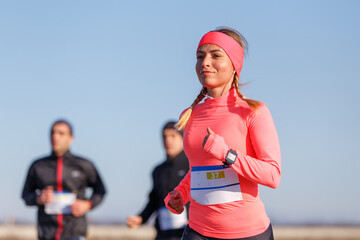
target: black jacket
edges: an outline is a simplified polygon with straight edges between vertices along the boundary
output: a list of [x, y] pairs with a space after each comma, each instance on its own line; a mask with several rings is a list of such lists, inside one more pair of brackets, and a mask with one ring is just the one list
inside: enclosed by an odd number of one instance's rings
[[[174, 158], [169, 158], [165, 161], [159, 165], [155, 167], [152, 174], [153, 182], [153, 186], [152, 190], [149, 195], [149, 200], [146, 206], [143, 210], [139, 215], [143, 218], [143, 223], [145, 223], [153, 213], [157, 211], [161, 207], [165, 206], [164, 199], [170, 191], [171, 192], [178, 185], [186, 174], [189, 169], [188, 159], [183, 151]], [[158, 235], [166, 235], [170, 238], [169, 233], [171, 236], [171, 231], [175, 233], [177, 231], [170, 230], [168, 231], [161, 231], [160, 228], [158, 218], [155, 218], [155, 227], [158, 233], [157, 239], [162, 239]], [[182, 229], [180, 229], [179, 233], [181, 238]]]
[[[99, 175], [95, 167], [90, 161], [67, 152], [62, 156], [62, 178], [61, 180], [63, 191], [76, 193], [77, 199], [86, 199], [85, 192], [86, 188], [90, 187], [93, 191], [90, 200], [92, 204], [92, 208], [96, 207], [102, 200], [105, 194], [105, 188]], [[50, 156], [34, 161], [29, 169], [22, 193], [22, 197], [27, 205], [37, 205], [36, 199], [42, 189], [49, 185], [53, 187], [55, 192], [57, 189], [57, 174], [57, 168], [61, 169], [60, 164], [56, 156], [53, 154]], [[38, 206], [38, 212], [37, 216], [38, 224], [38, 235], [39, 239], [53, 239], [58, 230], [59, 224], [58, 215], [49, 215], [45, 213], [44, 206]], [[87, 222], [85, 216], [79, 217], [64, 214], [62, 218], [63, 229], [61, 235], [62, 240], [71, 237], [85, 236], [87, 229]]]

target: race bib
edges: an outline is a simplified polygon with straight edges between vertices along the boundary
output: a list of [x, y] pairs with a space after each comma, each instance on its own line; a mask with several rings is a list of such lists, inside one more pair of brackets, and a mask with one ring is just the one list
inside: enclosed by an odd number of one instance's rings
[[243, 200], [239, 182], [238, 175], [230, 166], [226, 165], [214, 165], [212, 166], [204, 166], [192, 167], [191, 172], [191, 197], [198, 203], [202, 205], [211, 205], [231, 202], [241, 200]]
[[188, 221], [187, 219], [187, 215], [186, 206], [184, 206], [184, 211], [180, 214], [175, 214], [171, 212], [164, 206], [165, 207], [161, 207], [158, 211], [158, 216], [160, 227], [160, 229], [164, 231], [167, 230], [177, 229], [184, 228], [186, 225]]
[[54, 201], [50, 203], [46, 203], [45, 206], [45, 213], [50, 214], [71, 214], [71, 204], [76, 200], [76, 196], [74, 193], [66, 192], [54, 192]]

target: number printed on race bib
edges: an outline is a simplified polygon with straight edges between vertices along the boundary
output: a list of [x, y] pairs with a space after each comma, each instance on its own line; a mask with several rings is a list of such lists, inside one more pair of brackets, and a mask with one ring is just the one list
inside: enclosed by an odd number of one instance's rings
[[225, 174], [224, 171], [221, 171], [217, 172], [207, 172], [206, 175], [207, 173], [207, 178], [208, 180], [215, 179], [225, 178]]
[[211, 166], [200, 166], [192, 167], [191, 172], [191, 197], [198, 203], [204, 205], [209, 205], [225, 203], [242, 200], [242, 195], [238, 175], [230, 166], [226, 165], [215, 165]]

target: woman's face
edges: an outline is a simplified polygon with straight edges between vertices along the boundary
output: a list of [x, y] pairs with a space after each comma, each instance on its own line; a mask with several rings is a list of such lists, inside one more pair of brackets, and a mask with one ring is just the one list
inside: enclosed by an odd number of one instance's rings
[[232, 63], [230, 59], [223, 49], [216, 45], [210, 44], [203, 44], [198, 50], [197, 55], [196, 72], [199, 80], [202, 85], [210, 90], [215, 91], [213, 90], [223, 91], [232, 79], [233, 74], [234, 70]]

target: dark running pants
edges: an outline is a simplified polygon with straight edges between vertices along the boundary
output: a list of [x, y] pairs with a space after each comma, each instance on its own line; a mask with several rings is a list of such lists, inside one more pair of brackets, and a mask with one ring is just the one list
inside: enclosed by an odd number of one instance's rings
[[[182, 240], [222, 240], [218, 238], [207, 237], [202, 235], [198, 233], [192, 229], [187, 225], [184, 231], [182, 236]], [[228, 239], [231, 240], [274, 240], [272, 228], [272, 227], [271, 223], [268, 228], [262, 233], [258, 235], [250, 237], [245, 238], [233, 239]]]

